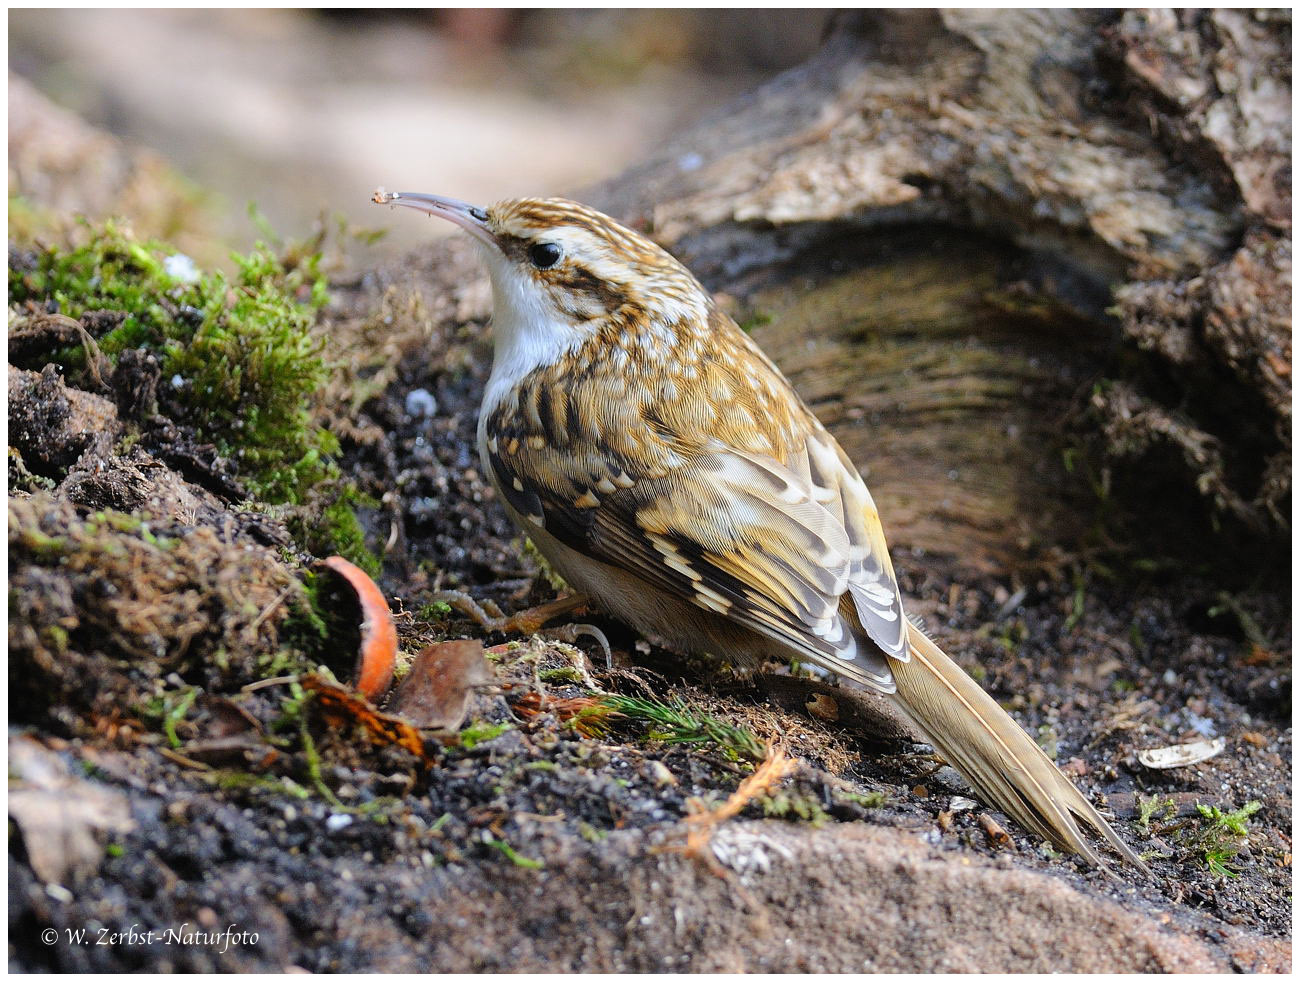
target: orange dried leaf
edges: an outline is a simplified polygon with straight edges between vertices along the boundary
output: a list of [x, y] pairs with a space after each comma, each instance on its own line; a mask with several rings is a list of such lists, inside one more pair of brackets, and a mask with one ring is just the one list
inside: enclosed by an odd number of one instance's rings
[[522, 719], [529, 719], [543, 712], [544, 707], [542, 693], [535, 691], [530, 691], [525, 693], [516, 700], [511, 703], [511, 708], [515, 715]]
[[402, 718], [380, 712], [363, 697], [332, 681], [315, 674], [302, 676], [300, 683], [305, 690], [315, 693], [316, 702], [328, 722], [337, 727], [356, 725], [362, 727], [375, 741], [399, 746], [427, 762], [430, 758], [418, 729]]
[[529, 719], [544, 712], [550, 712], [562, 723], [572, 722], [575, 730], [584, 736], [595, 738], [603, 736], [608, 732], [610, 718], [621, 714], [604, 704], [599, 698], [586, 696], [560, 699], [545, 697], [539, 692], [527, 692], [511, 703], [512, 712], [522, 719]]

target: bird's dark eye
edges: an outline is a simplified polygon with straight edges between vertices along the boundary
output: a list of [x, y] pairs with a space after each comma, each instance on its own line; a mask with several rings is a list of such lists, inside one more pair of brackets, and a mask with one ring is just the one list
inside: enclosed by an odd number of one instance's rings
[[558, 263], [562, 255], [562, 248], [554, 242], [543, 242], [532, 245], [528, 251], [528, 256], [533, 265], [539, 269], [549, 269]]

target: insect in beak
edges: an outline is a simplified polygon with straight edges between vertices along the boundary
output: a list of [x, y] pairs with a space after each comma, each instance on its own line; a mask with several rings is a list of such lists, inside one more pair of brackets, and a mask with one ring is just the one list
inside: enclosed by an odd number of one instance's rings
[[446, 220], [464, 229], [482, 242], [500, 248], [497, 239], [488, 226], [488, 215], [484, 209], [449, 197], [422, 193], [406, 192], [388, 192], [380, 188], [372, 194], [373, 203], [408, 207]]

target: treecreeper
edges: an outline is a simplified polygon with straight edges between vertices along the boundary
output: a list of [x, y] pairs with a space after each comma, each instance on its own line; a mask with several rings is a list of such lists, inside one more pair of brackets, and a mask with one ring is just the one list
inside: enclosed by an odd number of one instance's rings
[[1128, 861], [1145, 870], [1140, 859], [1015, 721], [927, 636], [907, 619], [877, 508], [857, 468], [783, 375], [686, 268], [659, 246], [588, 207], [563, 199], [508, 199], [485, 209], [432, 194], [376, 191], [373, 201], [413, 208], [452, 222], [474, 237], [489, 270], [494, 300], [494, 359], [481, 407], [477, 436], [483, 465], [512, 519], [577, 593], [634, 628], [681, 650], [711, 656], [746, 672], [770, 660], [793, 661], [841, 684], [877, 690], [966, 777], [983, 799], [1060, 848], [1106, 865], [1079, 825], [1089, 826]]

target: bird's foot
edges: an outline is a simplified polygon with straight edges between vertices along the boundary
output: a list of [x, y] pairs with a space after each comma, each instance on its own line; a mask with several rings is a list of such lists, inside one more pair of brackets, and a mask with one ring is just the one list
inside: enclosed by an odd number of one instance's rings
[[613, 669], [612, 652], [609, 642], [603, 631], [594, 625], [582, 623], [571, 623], [540, 632], [542, 636], [562, 641], [569, 644], [574, 644], [579, 636], [586, 636], [596, 641], [604, 652], [606, 669]]
[[436, 602], [441, 601], [468, 617], [485, 630], [506, 634], [541, 635], [571, 644], [581, 635], [595, 639], [604, 652], [607, 667], [612, 667], [612, 654], [608, 640], [600, 628], [587, 624], [569, 624], [542, 631], [545, 625], [556, 618], [585, 606], [589, 598], [579, 594], [573, 594], [506, 616], [494, 601], [486, 599], [481, 603], [464, 591], [438, 591], [431, 597]]

